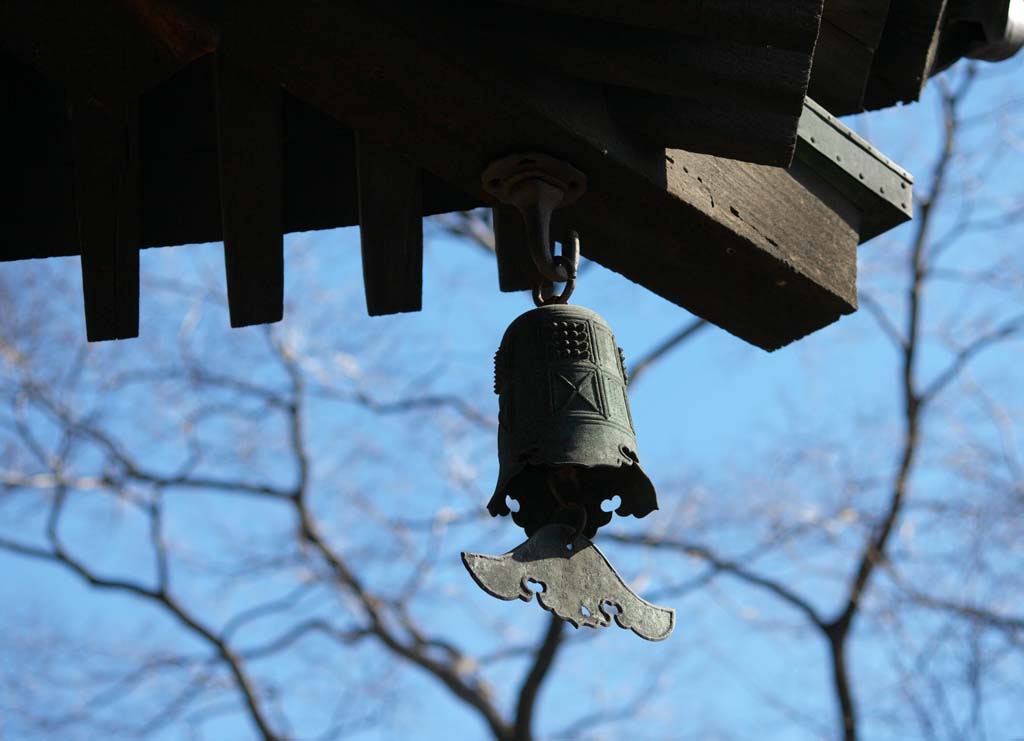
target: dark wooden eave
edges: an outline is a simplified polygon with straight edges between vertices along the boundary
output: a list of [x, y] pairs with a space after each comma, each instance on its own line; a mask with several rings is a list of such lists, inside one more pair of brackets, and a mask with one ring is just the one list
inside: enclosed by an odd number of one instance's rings
[[1005, 28], [1007, 14], [1015, 12], [1008, 0], [825, 0], [808, 93], [836, 116], [884, 108], [918, 100], [929, 78], [965, 56], [1000, 60], [1015, 52], [1021, 41], [998, 38], [1001, 22]]
[[822, 20], [807, 94], [838, 116], [863, 110], [864, 95], [871, 73], [876, 51], [883, 34], [890, 8], [891, 0], [825, 0]]
[[940, 43], [944, 13], [948, 0], [892, 0], [885, 27], [876, 52], [864, 97], [864, 110], [874, 110], [917, 100], [932, 73], [936, 53]]
[[[866, 230], [866, 209], [799, 157], [789, 170], [713, 156], [708, 151], [778, 163], [790, 161], [801, 111], [757, 91], [758, 84], [774, 84], [772, 95], [803, 97], [797, 73], [790, 82], [776, 69], [758, 78], [769, 57], [754, 52], [757, 23], [733, 26], [709, 11], [690, 26], [684, 12], [673, 20], [664, 3], [642, 3], [618, 47], [604, 24], [622, 24], [612, 5], [560, 3], [559, 13], [538, 13], [515, 2], [473, 5], [474, 12], [425, 12], [417, 3], [305, 2], [224, 3], [214, 13], [207, 3], [172, 4], [163, 0], [123, 0], [120, 32], [89, 28], [88, 19], [63, 41], [68, 58], [103, 39], [129, 68], [136, 47], [116, 44], [124, 28], [161, 37], [161, 64], [108, 88], [86, 74], [68, 71], [69, 61], [56, 52], [41, 61], [31, 44], [10, 41], [23, 32], [39, 33], [31, 3], [7, 2], [1, 32], [7, 52], [1, 68], [15, 140], [12, 180], [24, 184], [8, 201], [2, 259], [81, 253], [84, 242], [75, 197], [80, 170], [69, 142], [68, 101], [83, 96], [107, 110], [138, 106], [142, 246], [214, 241], [225, 237], [233, 324], [273, 320], [280, 313], [280, 232], [344, 226], [365, 218], [379, 225], [363, 234], [364, 269], [371, 312], [415, 309], [419, 303], [417, 217], [490, 203], [480, 186], [480, 173], [492, 159], [513, 151], [540, 150], [569, 161], [589, 176], [587, 197], [558, 216], [559, 226], [579, 229], [585, 254], [762, 348], [775, 349], [856, 309], [856, 248]], [[747, 67], [720, 74], [698, 54], [680, 54], [674, 74], [654, 74], [673, 59], [656, 41], [681, 31], [721, 33], [724, 47], [746, 48]], [[809, 68], [807, 37], [817, 29], [814, 3], [801, 3], [790, 26], [777, 1], [772, 19], [783, 51], [769, 59]], [[597, 44], [627, 63], [641, 46], [650, 52], [632, 67], [584, 65]], [[111, 307], [131, 304], [131, 281], [113, 281]], [[243, 212], [257, 203], [266, 226], [254, 232], [234, 214]], [[213, 85], [214, 56], [206, 52], [215, 38], [218, 64], [231, 66]], [[766, 113], [746, 120], [737, 112], [745, 99]], [[550, 65], [545, 60], [564, 44], [576, 56]], [[399, 193], [381, 193], [389, 171], [403, 183]], [[396, 208], [396, 229], [380, 220], [380, 208]], [[238, 156], [247, 146], [261, 148], [260, 164]], [[125, 336], [116, 326], [101, 326], [89, 336]], [[125, 206], [119, 196], [103, 207], [113, 215]], [[394, 248], [385, 260], [375, 253], [385, 242]], [[735, 15], [746, 2], [719, 3]]]

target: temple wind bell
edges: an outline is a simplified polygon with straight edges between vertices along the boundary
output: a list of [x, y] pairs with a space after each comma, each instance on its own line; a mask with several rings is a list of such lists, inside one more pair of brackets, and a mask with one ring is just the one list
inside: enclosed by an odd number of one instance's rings
[[[550, 233], [551, 211], [583, 195], [587, 179], [568, 164], [540, 154], [513, 155], [494, 162], [483, 174], [484, 187], [504, 203], [515, 205], [524, 218], [532, 258], [543, 280], [533, 289], [536, 308], [515, 319], [505, 332], [495, 357], [495, 392], [499, 398], [499, 479], [487, 509], [493, 516], [508, 515], [527, 532], [528, 540], [502, 556], [462, 553], [463, 562], [478, 585], [491, 595], [506, 600], [532, 600], [537, 585], [540, 606], [576, 626], [602, 627], [614, 622], [648, 640], [663, 640], [673, 631], [675, 610], [654, 605], [634, 594], [590, 539], [616, 514], [643, 517], [657, 508], [656, 491], [640, 465], [627, 395], [624, 357], [608, 324], [593, 310], [567, 304], [575, 284], [579, 250], [578, 236], [571, 232], [563, 242], [562, 255], [552, 255]], [[566, 284], [561, 293], [554, 293], [555, 282]]]

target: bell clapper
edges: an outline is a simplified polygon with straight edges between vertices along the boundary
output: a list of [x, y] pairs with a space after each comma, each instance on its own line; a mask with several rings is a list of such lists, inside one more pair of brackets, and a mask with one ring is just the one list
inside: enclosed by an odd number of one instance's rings
[[[633, 593], [590, 539], [614, 514], [602, 505], [614, 499], [620, 502], [614, 513], [642, 518], [658, 507], [654, 487], [640, 466], [627, 392], [623, 355], [608, 324], [592, 310], [567, 304], [575, 286], [579, 255], [579, 236], [571, 231], [562, 243], [562, 255], [554, 255], [549, 235], [552, 210], [581, 196], [587, 179], [568, 164], [543, 155], [513, 155], [492, 163], [483, 175], [485, 189], [500, 200], [517, 206], [525, 220], [530, 251], [542, 279], [532, 292], [536, 308], [518, 317], [507, 329], [495, 357], [495, 392], [499, 397], [499, 479], [488, 508], [493, 516], [508, 515], [527, 532], [528, 540], [502, 556], [462, 553], [463, 562], [476, 582], [488, 593], [502, 599], [533, 599], [530, 582], [544, 585], [537, 602], [574, 626], [602, 627], [615, 622], [649, 640], [663, 640], [674, 628], [674, 611], [648, 603]], [[519, 503], [514, 511], [507, 505], [510, 499]], [[565, 284], [558, 294], [554, 283]]]
[[[546, 477], [547, 489], [557, 503], [557, 508], [552, 518], [552, 522], [573, 527], [566, 540], [567, 550], [572, 550], [572, 544], [576, 537], [582, 535], [587, 529], [588, 519], [587, 510], [581, 500], [581, 486], [577, 469], [573, 466], [557, 466], [549, 471]], [[568, 523], [561, 520], [564, 515], [569, 515], [572, 522]]]

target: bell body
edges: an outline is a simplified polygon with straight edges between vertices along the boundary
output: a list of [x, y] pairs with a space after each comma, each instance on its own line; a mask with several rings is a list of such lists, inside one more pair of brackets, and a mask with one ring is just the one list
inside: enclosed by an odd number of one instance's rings
[[[557, 304], [539, 307], [520, 316], [507, 329], [495, 358], [495, 391], [499, 396], [499, 479], [488, 509], [493, 516], [512, 514], [514, 521], [531, 535], [542, 526], [556, 522], [574, 525], [589, 537], [610, 520], [612, 512], [603, 510], [601, 504], [617, 495], [622, 499], [616, 513], [643, 517], [657, 508], [655, 489], [639, 464], [635, 434], [628, 404], [624, 360], [609, 326], [597, 313], [583, 307]], [[518, 511], [511, 511], [505, 497], [518, 501]]]

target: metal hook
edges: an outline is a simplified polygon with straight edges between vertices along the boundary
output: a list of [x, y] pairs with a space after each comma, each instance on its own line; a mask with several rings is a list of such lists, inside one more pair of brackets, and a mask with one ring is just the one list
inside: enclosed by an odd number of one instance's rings
[[[586, 176], [569, 164], [543, 154], [531, 153], [520, 155], [511, 155], [492, 162], [484, 171], [482, 179], [484, 189], [504, 204], [514, 205], [524, 218], [527, 240], [532, 258], [543, 279], [556, 284], [570, 281], [570, 272], [565, 264], [555, 258], [550, 232], [551, 217], [555, 209], [570, 204], [579, 198], [586, 190]], [[578, 262], [578, 256], [564, 255], [571, 262]]]

